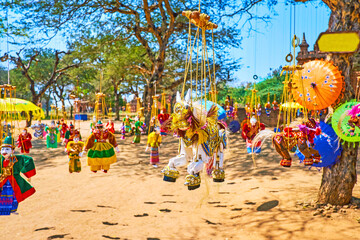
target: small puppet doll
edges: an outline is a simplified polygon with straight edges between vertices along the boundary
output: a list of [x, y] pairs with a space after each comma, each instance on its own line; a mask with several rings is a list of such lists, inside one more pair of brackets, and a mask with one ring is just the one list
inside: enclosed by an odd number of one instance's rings
[[149, 134], [147, 144], [146, 150], [147, 152], [150, 146], [150, 164], [152, 164], [156, 169], [158, 162], [159, 164], [159, 148], [162, 141], [162, 139], [160, 129], [158, 126], [156, 126], [153, 132]]
[[77, 172], [77, 173], [81, 172], [81, 168], [80, 153], [81, 153], [84, 146], [84, 142], [80, 141], [80, 136], [78, 133], [75, 133], [74, 137], [73, 135], [73, 141], [69, 141], [67, 144], [66, 150], [64, 150], [68, 153], [69, 159], [69, 171], [70, 173]]
[[14, 139], [8, 136], [4, 140], [1, 146], [0, 175], [0, 215], [9, 215], [16, 212], [18, 207], [18, 204], [35, 193], [35, 190], [28, 181], [27, 181], [19, 174], [21, 173], [29, 179], [36, 174], [35, 165], [33, 160], [31, 157], [23, 155], [14, 155], [14, 151], [15, 147], [14, 143]]
[[57, 143], [58, 138], [57, 136], [59, 133], [59, 131], [55, 124], [55, 121], [52, 121], [50, 127], [46, 126], [45, 131], [47, 133], [46, 140], [47, 144], [47, 148], [57, 148], [57, 147], [58, 141]]
[[100, 119], [95, 125], [96, 129], [94, 129], [92, 133], [87, 140], [83, 151], [80, 156], [80, 157], [88, 151], [87, 156], [87, 163], [89, 167], [90, 165], [90, 170], [95, 173], [100, 170], [103, 170], [104, 173], [107, 173], [110, 168], [111, 164], [117, 161], [114, 149], [115, 148], [117, 152], [120, 152], [119, 148], [114, 135], [108, 130], [103, 128], [103, 124]]
[[32, 141], [32, 135], [29, 133], [28, 132], [26, 128], [24, 128], [18, 138], [17, 141], [18, 148], [21, 148], [21, 153], [29, 153], [30, 149], [32, 146], [31, 139]]
[[113, 123], [111, 119], [109, 119], [105, 127], [107, 129], [112, 133], [114, 134], [115, 133], [114, 122]]

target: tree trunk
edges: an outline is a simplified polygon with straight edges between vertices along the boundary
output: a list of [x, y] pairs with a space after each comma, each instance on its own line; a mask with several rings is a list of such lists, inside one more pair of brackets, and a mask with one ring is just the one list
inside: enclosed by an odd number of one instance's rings
[[119, 106], [120, 100], [120, 93], [118, 92], [118, 88], [115, 82], [114, 86], [114, 90], [115, 102], [114, 110], [116, 115], [116, 119], [114, 120], [120, 120]]
[[[351, 143], [344, 143], [342, 154], [339, 161], [332, 167], [323, 169], [323, 173], [322, 180], [318, 195], [318, 202], [323, 204], [327, 203], [339, 205], [343, 205], [347, 204], [351, 201], [353, 188], [357, 180], [356, 167], [358, 144], [354, 145]], [[338, 1], [322, 0], [328, 5], [332, 11], [329, 22], [329, 32], [350, 31], [360, 31], [360, 9], [360, 5], [358, 0], [350, 0], [346, 2], [342, 1]], [[331, 60], [342, 72], [345, 82], [345, 91], [342, 103], [354, 98], [354, 90], [351, 85], [351, 74], [353, 66], [353, 54], [337, 54], [332, 56], [331, 55]]]
[[50, 94], [49, 97], [46, 98], [46, 117], [49, 117], [50, 101]]

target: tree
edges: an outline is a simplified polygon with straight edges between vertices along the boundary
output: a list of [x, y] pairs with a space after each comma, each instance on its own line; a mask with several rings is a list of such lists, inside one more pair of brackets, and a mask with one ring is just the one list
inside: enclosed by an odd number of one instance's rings
[[[29, 36], [33, 36], [40, 31], [46, 36], [42, 41], [47, 41], [60, 32], [72, 33], [72, 37], [79, 39], [84, 35], [91, 34], [96, 36], [103, 34], [115, 36], [118, 40], [124, 36], [131, 41], [141, 44], [145, 50], [150, 64], [144, 66], [143, 70], [149, 72], [148, 81], [144, 90], [143, 99], [151, 104], [155, 86], [163, 86], [164, 76], [172, 71], [167, 71], [167, 61], [169, 54], [169, 48], [178, 49], [184, 53], [186, 49], [187, 30], [189, 26], [187, 19], [181, 16], [182, 10], [199, 10], [199, 2], [184, 0], [157, 0], [153, 1], [145, 0], [140, 1], [126, 0], [114, 0], [110, 1], [104, 0], [86, 0], [79, 2], [70, 0], [50, 1], [35, 1], [30, 3], [23, 0], [16, 0], [11, 5], [3, 4], [4, 8], [10, 8], [22, 14], [23, 18], [18, 23], [18, 28], [23, 29]], [[218, 24], [219, 28], [214, 32], [215, 46], [222, 58], [220, 62], [225, 63], [228, 57], [227, 50], [229, 46], [238, 47], [241, 40], [239, 23], [242, 18], [247, 18], [248, 20], [259, 19], [267, 20], [269, 15], [255, 16], [249, 10], [256, 4], [265, 4], [271, 8], [275, 0], [254, 0], [238, 2], [233, 0], [224, 0], [216, 2], [209, 0], [203, 0], [200, 5], [202, 11], [211, 14], [212, 21]], [[177, 78], [168, 88], [173, 88], [183, 83], [182, 78]], [[184, 54], [179, 63], [184, 64], [185, 59]], [[211, 33], [206, 37], [211, 40]], [[210, 48], [212, 43], [208, 41]], [[193, 29], [193, 33], [197, 30]]]
[[[321, 203], [327, 203], [339, 205], [347, 204], [351, 201], [353, 188], [357, 180], [356, 167], [358, 148], [358, 143], [354, 144], [346, 143], [342, 146], [343, 150], [339, 161], [332, 167], [323, 169], [323, 173], [322, 180], [318, 195], [318, 201]], [[329, 21], [329, 27], [328, 31], [332, 32], [351, 31], [360, 32], [360, 2], [357, 0], [339, 1], [341, 0], [321, 0], [331, 9], [331, 13]], [[355, 92], [351, 84], [351, 76], [354, 66], [354, 56], [358, 55], [359, 51], [354, 54], [337, 54], [329, 55], [330, 58], [334, 63], [342, 72], [345, 82], [345, 94], [342, 103], [354, 98]], [[301, 0], [302, 2], [306, 2], [308, 0]]]
[[63, 56], [71, 53], [67, 52], [59, 51], [54, 51], [47, 49], [41, 52], [34, 49], [28, 51], [22, 56], [20, 52], [16, 53], [17, 56], [10, 56], [11, 61], [15, 64], [17, 68], [22, 74], [29, 84], [29, 89], [31, 93], [32, 97], [31, 101], [35, 104], [37, 104], [43, 95], [53, 84], [57, 82], [60, 77], [68, 70], [75, 67], [78, 67], [79, 63], [72, 63], [68, 65], [63, 66]]

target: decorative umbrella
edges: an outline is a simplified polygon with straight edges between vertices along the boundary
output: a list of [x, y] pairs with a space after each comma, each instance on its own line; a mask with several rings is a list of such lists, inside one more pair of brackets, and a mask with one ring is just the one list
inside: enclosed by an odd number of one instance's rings
[[344, 84], [343, 77], [337, 67], [336, 67], [330, 62], [325, 61], [321, 60], [316, 60], [305, 63], [303, 66], [303, 70], [295, 72], [292, 81], [294, 84], [294, 88], [292, 89], [292, 93], [296, 102], [310, 110], [320, 110], [328, 107], [336, 102], [342, 91]]
[[0, 111], [3, 112], [17, 112], [19, 113], [24, 112], [29, 115], [29, 112], [33, 112], [33, 115], [36, 116], [43, 118], [45, 117], [44, 113], [42, 109], [31, 102], [23, 99], [15, 98], [8, 98], [4, 99], [0, 99]]
[[360, 103], [360, 102], [352, 101], [343, 104], [339, 107], [337, 108], [332, 117], [331, 123], [334, 130], [339, 137], [344, 140], [348, 142], [359, 142], [360, 140], [360, 129], [356, 127], [353, 135], [350, 134], [350, 127], [348, 123], [348, 122], [351, 117], [349, 114], [353, 107]]

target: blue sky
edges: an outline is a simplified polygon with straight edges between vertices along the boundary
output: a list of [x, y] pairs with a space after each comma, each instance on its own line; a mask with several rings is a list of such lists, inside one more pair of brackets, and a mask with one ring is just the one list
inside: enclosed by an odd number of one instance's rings
[[[277, 15], [272, 17], [269, 24], [259, 21], [252, 26], [257, 27], [257, 33], [253, 32], [243, 31], [243, 40], [241, 45], [241, 49], [231, 49], [231, 55], [235, 58], [241, 58], [242, 68], [237, 71], [235, 75], [237, 80], [231, 84], [237, 86], [245, 82], [252, 82], [254, 73], [258, 75], [260, 80], [267, 76], [272, 71], [269, 69], [275, 69], [282, 65], [285, 65], [285, 56], [289, 53], [291, 37], [293, 34], [293, 19], [291, 24], [291, 36], [290, 34], [290, 5], [287, 6], [283, 3], [279, 3], [275, 8]], [[302, 41], [302, 35], [305, 31], [307, 41], [310, 46], [309, 49], [312, 50], [315, 42], [319, 34], [327, 29], [330, 13], [329, 8], [323, 4], [319, 4], [322, 0], [318, 0], [313, 2], [304, 4], [301, 3], [296, 5], [295, 16], [295, 33]], [[54, 38], [46, 47], [58, 49], [62, 50], [66, 49], [66, 42], [60, 36]], [[0, 44], [1, 56], [6, 50], [6, 39], [0, 39]], [[257, 10], [259, 14], [267, 11], [265, 7], [259, 7]], [[12, 52], [16, 50], [13, 45], [9, 47]], [[1, 66], [7, 66], [3, 62]], [[252, 10], [255, 14], [255, 9]]]
[[[234, 49], [231, 54], [235, 57], [241, 57], [243, 66], [235, 75], [238, 80], [232, 84], [236, 86], [244, 82], [253, 81], [253, 75], [257, 74], [260, 80], [265, 77], [271, 72], [270, 68], [275, 69], [282, 65], [286, 65], [285, 58], [290, 51], [290, 7], [280, 2], [275, 9], [278, 15], [273, 17], [270, 24], [266, 25], [265, 23], [258, 21], [257, 26], [257, 33], [253, 32], [246, 38], [249, 34], [244, 31], [244, 39], [241, 45], [242, 49]], [[325, 4], [319, 4], [321, 1], [303, 4], [297, 4], [295, 8], [295, 33], [301, 39], [304, 31], [309, 45], [309, 50], [313, 50], [313, 46], [316, 41], [319, 34], [327, 29], [330, 14], [330, 10]], [[292, 35], [294, 34], [293, 25], [293, 19], [291, 28]], [[258, 9], [259, 13], [262, 10]], [[300, 51], [298, 47], [297, 52]]]

